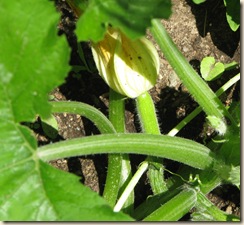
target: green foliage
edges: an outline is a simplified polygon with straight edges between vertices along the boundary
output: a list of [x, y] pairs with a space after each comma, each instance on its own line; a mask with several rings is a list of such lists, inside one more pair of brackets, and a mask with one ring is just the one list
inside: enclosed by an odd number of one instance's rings
[[201, 62], [200, 69], [202, 77], [207, 81], [211, 81], [218, 78], [223, 72], [224, 72], [225, 68], [224, 64], [220, 62], [215, 62], [215, 61], [214, 57], [205, 57]]
[[231, 166], [231, 169], [229, 175], [228, 181], [233, 184], [236, 185], [240, 190], [240, 166]]
[[123, 32], [130, 38], [135, 39], [140, 37], [144, 35], [147, 28], [151, 26], [151, 18], [168, 18], [171, 13], [171, 0], [162, 0], [140, 1], [135, 0], [131, 1], [127, 0], [91, 0], [85, 12], [81, 16], [81, 17], [77, 23], [77, 27], [76, 32], [79, 40], [91, 40], [95, 42], [102, 40], [108, 26], [111, 25], [115, 28], [119, 28]]
[[227, 21], [230, 27], [233, 31], [235, 31], [239, 28], [240, 24], [240, 1], [238, 0], [224, 0], [224, 3], [226, 7], [226, 15]]
[[218, 153], [220, 159], [223, 159], [222, 164], [219, 165], [219, 169], [221, 177], [227, 182], [229, 182], [235, 185], [239, 188], [240, 188], [240, 170], [241, 152], [240, 133], [238, 132], [230, 132], [226, 137], [227, 140], [223, 143]]
[[[124, 120], [120, 119], [124, 111], [124, 96], [111, 95], [110, 115], [109, 119], [96, 108], [80, 102], [48, 102], [48, 92], [62, 84], [70, 68], [69, 63], [70, 50], [65, 37], [57, 35], [57, 26], [60, 16], [57, 12], [52, 1], [37, 0], [34, 5], [31, 0], [16, 1], [10, 0], [0, 2], [0, 103], [0, 220], [10, 221], [133, 221], [134, 218], [147, 221], [164, 220], [173, 221], [180, 220], [194, 205], [205, 212], [210, 208], [210, 217], [219, 220], [237, 220], [226, 215], [210, 205], [203, 196], [221, 183], [230, 182], [240, 187], [240, 106], [239, 102], [232, 104], [228, 112], [208, 86], [196, 76], [186, 60], [175, 46], [170, 38], [155, 18], [168, 18], [171, 12], [169, 0], [137, 1], [128, 1], [114, 0], [68, 1], [79, 13], [83, 13], [78, 22], [76, 31], [79, 39], [97, 41], [102, 39], [107, 27], [111, 25], [121, 30], [130, 38], [134, 39], [144, 35], [146, 29], [151, 26], [154, 35], [171, 63], [196, 100], [203, 108], [212, 122], [222, 126], [223, 116], [228, 116], [232, 125], [224, 124], [226, 131], [207, 146], [183, 138], [161, 135], [154, 108], [149, 94], [142, 95], [136, 100], [141, 122], [145, 133], [129, 134], [124, 132]], [[165, 182], [166, 190], [159, 189], [159, 194], [142, 204], [134, 211], [134, 196], [127, 193], [123, 196], [129, 196], [129, 215], [112, 209], [120, 194], [117, 187], [108, 187], [106, 196], [111, 192], [112, 200], [107, 202], [108, 198], [102, 197], [80, 183], [78, 176], [55, 169], [47, 161], [81, 155], [117, 153], [122, 155], [113, 164], [118, 163], [118, 169], [122, 169], [123, 159], [129, 160], [128, 153], [152, 156], [146, 163], [150, 168], [155, 167], [161, 172], [163, 168], [158, 159], [166, 158], [184, 164], [178, 174], [172, 172], [172, 177], [167, 180], [152, 173], [152, 180]], [[57, 133], [57, 124], [50, 114], [60, 112], [79, 114], [91, 120], [102, 134], [59, 142], [39, 147], [35, 135], [25, 124], [33, 122], [39, 115], [43, 122], [42, 126], [49, 136], [54, 138]], [[131, 179], [130, 170], [126, 170], [126, 179], [121, 179], [125, 171], [122, 171], [117, 183], [126, 188], [127, 178], [137, 182], [147, 168], [146, 166], [140, 173]], [[108, 173], [106, 184], [114, 185], [114, 174], [110, 177]], [[82, 55], [82, 60], [86, 62], [86, 56]], [[197, 179], [191, 180], [192, 174]], [[140, 210], [144, 205], [146, 210]]]
[[196, 4], [200, 4], [206, 1], [207, 0], [191, 0]]
[[[55, 87], [63, 82], [69, 67], [67, 63], [69, 55], [69, 51], [64, 37], [58, 39], [56, 27], [58, 22], [59, 16], [53, 7], [53, 3], [49, 3], [38, 1], [34, 8], [31, 1], [26, 0], [25, 8], [22, 4], [11, 1], [1, 1], [0, 6], [1, 19], [0, 22], [1, 35], [0, 40], [1, 56], [0, 54], [1, 83], [2, 101], [8, 100], [12, 111], [12, 115], [15, 122], [30, 121], [34, 120], [37, 113], [44, 118], [48, 117], [50, 113], [50, 107], [47, 101], [48, 99], [47, 93]], [[54, 68], [53, 64], [57, 65], [61, 64], [65, 66]]]
[[200, 192], [198, 194], [197, 192], [197, 197], [198, 201], [195, 207], [195, 211], [194, 212], [191, 216], [193, 218], [190, 220], [195, 221], [240, 221], [240, 220], [237, 216], [231, 215], [228, 214], [222, 211], [214, 205], [211, 201], [207, 199], [207, 197]]
[[200, 71], [203, 78], [207, 81], [212, 81], [220, 77], [224, 71], [230, 70], [233, 69], [239, 65], [234, 61], [230, 63], [224, 64], [220, 62], [216, 62], [214, 58], [215, 57], [204, 57], [201, 62], [200, 67]]
[[18, 123], [22, 121], [33, 121], [38, 114], [45, 118], [49, 117], [51, 110], [47, 93], [63, 82], [68, 71], [69, 49], [64, 37], [58, 37], [56, 28], [59, 17], [52, 2], [35, 1], [34, 7], [31, 1], [25, 0], [24, 4], [13, 1], [1, 1], [0, 6], [1, 17], [0, 22], [1, 31], [0, 44], [0, 51], [5, 54], [0, 54], [0, 110], [0, 136], [1, 140], [0, 177], [0, 221], [12, 220], [45, 221], [89, 220], [91, 214], [93, 220], [132, 220], [127, 216], [112, 211], [103, 199], [89, 189], [81, 185], [78, 177], [58, 170], [41, 161], [36, 154], [37, 142], [29, 129]]
[[[197, 196], [195, 190], [191, 188], [187, 187], [182, 191], [152, 213], [143, 220], [146, 221], [176, 221], [180, 219], [184, 215], [195, 205]], [[174, 208], [174, 210], [171, 209]]]
[[[238, 0], [223, 0], [226, 8], [226, 18], [228, 23], [230, 27], [233, 31], [237, 31], [240, 25], [240, 1]], [[206, 0], [191, 0], [196, 4], [200, 4], [206, 2]]]
[[[229, 118], [234, 125], [236, 123], [217, 97], [205, 82], [200, 78], [196, 72], [191, 66], [186, 59], [173, 42], [171, 38], [166, 31], [159, 20], [153, 20], [153, 27], [151, 30], [154, 37], [158, 43], [164, 55], [174, 69], [175, 71], [189, 91], [190, 93], [202, 108], [210, 119], [211, 125], [217, 132], [221, 132], [226, 131], [226, 124], [224, 119], [224, 115]], [[214, 118], [214, 120], [211, 119]]]
[[[240, 188], [240, 171], [241, 149], [241, 145], [240, 130], [238, 129], [234, 129], [230, 128], [230, 130], [225, 136], [223, 140], [222, 136], [215, 140], [213, 140], [218, 148], [217, 153], [219, 160], [217, 164], [217, 170], [219, 171], [219, 175], [221, 176], [224, 181], [229, 182], [235, 185]], [[229, 111], [234, 117], [237, 122], [240, 126], [240, 102], [233, 102], [230, 107]]]
[[49, 138], [54, 139], [58, 136], [58, 124], [54, 116], [52, 114], [50, 117], [46, 119], [41, 121], [41, 125], [44, 132]]

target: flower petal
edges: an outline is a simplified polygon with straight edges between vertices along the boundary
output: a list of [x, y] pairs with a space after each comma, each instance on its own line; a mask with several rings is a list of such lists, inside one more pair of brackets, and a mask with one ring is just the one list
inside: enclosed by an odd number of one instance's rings
[[133, 41], [129, 39], [123, 34], [117, 30], [110, 28], [105, 36], [104, 40], [96, 44], [92, 44], [92, 51], [95, 62], [98, 70], [100, 74], [107, 84], [114, 90], [121, 94], [129, 97], [134, 98], [145, 92], [154, 86], [156, 82], [159, 71], [159, 59], [158, 54], [156, 50], [151, 42], [145, 38], [141, 38]]
[[129, 97], [134, 98], [147, 91], [155, 85], [159, 71], [159, 59], [158, 54], [156, 50], [151, 42], [145, 38], [141, 38], [137, 40], [133, 41], [128, 38], [122, 34], [121, 37], [121, 43], [116, 45], [116, 48], [114, 56], [114, 65], [115, 73], [122, 89], [123, 94]]

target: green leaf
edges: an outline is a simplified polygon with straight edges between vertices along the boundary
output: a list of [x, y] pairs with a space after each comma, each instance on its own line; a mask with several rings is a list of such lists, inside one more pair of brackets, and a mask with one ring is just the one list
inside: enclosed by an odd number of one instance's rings
[[38, 159], [36, 153], [37, 143], [35, 137], [28, 128], [19, 124], [20, 121], [31, 121], [39, 114], [46, 119], [50, 113], [50, 107], [48, 103], [48, 92], [63, 81], [68, 71], [69, 50], [65, 38], [57, 36], [57, 25], [59, 17], [52, 2], [48, 1], [36, 0], [34, 4], [29, 0], [18, 1], [11, 0], [0, 2], [0, 27], [1, 31], [0, 42], [0, 145], [0, 221], [31, 221], [86, 220], [130, 220], [129, 216], [114, 213], [108, 206], [105, 201], [89, 189], [80, 184], [78, 177], [56, 169]]
[[72, 175], [67, 176], [67, 173], [58, 170], [40, 161], [40, 172], [42, 179], [46, 181], [43, 183], [43, 187], [47, 196], [44, 200], [48, 201], [52, 203], [53, 207], [50, 207], [50, 211], [53, 211], [53, 214], [56, 215], [56, 219], [64, 221], [72, 220], [91, 221], [110, 221], [127, 220], [131, 221], [132, 219], [125, 215], [121, 213], [114, 213], [104, 200], [96, 193], [91, 191], [89, 188], [84, 186], [79, 183], [79, 177]]
[[215, 165], [215, 169], [214, 169], [221, 179], [227, 182], [230, 182], [238, 187], [240, 186], [240, 171], [241, 155], [241, 151], [240, 134], [235, 131], [231, 132], [228, 132], [226, 136], [225, 137], [225, 142], [221, 145], [219, 151], [218, 149], [217, 156], [218, 160]]
[[240, 165], [241, 153], [241, 145], [240, 134], [238, 133], [236, 133], [232, 132], [234, 133], [229, 133], [226, 137], [227, 141], [223, 143], [222, 147], [221, 145], [220, 153], [221, 155], [224, 159], [226, 164], [236, 166]]
[[[50, 108], [47, 102], [48, 97], [47, 93], [63, 82], [69, 68], [67, 64], [69, 57], [69, 51], [64, 37], [58, 39], [57, 32], [57, 27], [59, 16], [55, 11], [53, 3], [38, 0], [35, 4], [30, 0], [25, 0], [20, 3], [13, 0], [1, 1], [0, 6], [0, 29], [1, 33], [0, 40], [0, 67], [1, 71], [0, 76], [0, 81], [10, 102], [15, 122], [34, 120], [36, 113], [40, 114], [43, 118], [47, 118], [50, 112]], [[64, 66], [54, 67], [59, 64]]]
[[46, 119], [44, 119], [41, 121], [41, 125], [44, 132], [49, 138], [54, 139], [58, 136], [58, 124], [54, 116], [52, 115], [50, 115], [50, 117]]
[[141, 0], [142, 1], [134, 0], [133, 1], [127, 0], [91, 0], [86, 10], [77, 23], [77, 28], [76, 33], [79, 40], [91, 40], [95, 42], [102, 40], [105, 33], [106, 29], [109, 24], [116, 28], [118, 28], [130, 38], [135, 39], [140, 37], [144, 35], [147, 28], [151, 26], [151, 19], [156, 18], [168, 18], [171, 13], [171, 0], [153, 0], [149, 1]]
[[230, 172], [230, 175], [228, 181], [235, 185], [240, 189], [240, 175], [241, 177], [240, 173], [241, 171], [240, 166], [233, 167], [232, 165]]
[[232, 101], [231, 105], [230, 106], [229, 110], [231, 114], [237, 122], [238, 126], [239, 127], [240, 127], [241, 119], [241, 110], [240, 101]]
[[230, 27], [233, 31], [235, 31], [239, 28], [240, 24], [240, 1], [238, 0], [224, 0], [224, 3], [226, 7], [226, 15], [227, 21]]
[[15, 124], [11, 122], [1, 122], [2, 129], [0, 131], [1, 144], [0, 173], [0, 220], [37, 221], [58, 221], [90, 220], [94, 221], [107, 220], [130, 220], [129, 217], [120, 213], [116, 214], [108, 206], [103, 199], [89, 189], [80, 184], [79, 177], [57, 170], [37, 159], [33, 146], [37, 143], [27, 128]]
[[219, 62], [216, 63], [214, 57], [206, 57], [201, 61], [200, 68], [201, 74], [203, 78], [207, 81], [211, 81], [218, 78], [223, 72], [224, 72], [225, 68], [224, 64], [223, 64]]
[[196, 4], [200, 4], [206, 1], [207, 0], [191, 0]]
[[[237, 127], [237, 129], [230, 127], [229, 126], [229, 130], [225, 136], [225, 140], [226, 140], [221, 146], [218, 153], [227, 165], [230, 165], [236, 167], [240, 165], [241, 153], [241, 142], [240, 127]], [[238, 125], [240, 126], [241, 112], [240, 102], [237, 102], [233, 101], [229, 109], [229, 111], [231, 114], [235, 119]]]

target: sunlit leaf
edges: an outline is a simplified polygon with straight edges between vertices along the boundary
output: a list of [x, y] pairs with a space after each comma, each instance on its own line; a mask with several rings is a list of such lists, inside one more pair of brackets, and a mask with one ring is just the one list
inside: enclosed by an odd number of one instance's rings
[[206, 1], [207, 0], [191, 0], [196, 4], [200, 4]]
[[240, 25], [240, 1], [238, 0], [224, 0], [224, 3], [226, 7], [226, 18], [228, 23], [230, 27], [233, 31], [237, 31]]
[[217, 62], [215, 61], [214, 57], [205, 57], [201, 62], [200, 69], [202, 77], [207, 81], [211, 81], [218, 78], [224, 71], [225, 69], [225, 67], [223, 63]]
[[0, 221], [53, 221], [64, 220], [68, 221], [77, 220], [131, 220], [127, 215], [114, 213], [102, 198], [79, 182], [79, 177], [56, 169], [38, 159], [36, 155], [37, 142], [29, 128], [23, 126], [18, 122], [27, 121], [33, 121], [38, 114], [47, 119], [50, 114], [50, 107], [48, 103], [48, 92], [62, 83], [69, 69], [69, 50], [65, 38], [57, 36], [57, 24], [60, 17], [51, 1], [36, 0], [35, 2], [29, 0], [17, 1], [11, 0], [0, 2], [0, 76], [0, 188]]

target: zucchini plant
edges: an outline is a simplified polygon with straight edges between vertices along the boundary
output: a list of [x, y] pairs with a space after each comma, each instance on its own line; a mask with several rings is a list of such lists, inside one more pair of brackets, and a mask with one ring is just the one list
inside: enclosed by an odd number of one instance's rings
[[[240, 5], [241, 7], [240, 1], [236, 0], [223, 0], [224, 4], [226, 8], [226, 19], [228, 23], [230, 28], [234, 31], [237, 31], [240, 25]], [[196, 4], [201, 4], [203, 3], [207, 1], [205, 0], [191, 0]]]
[[[240, 102], [235, 102], [227, 109], [221, 102], [218, 97], [241, 78], [239, 73], [215, 93], [208, 86], [196, 73], [175, 45], [158, 18], [167, 19], [171, 13], [171, 0], [138, 1], [100, 0], [66, 0], [79, 18], [77, 22], [76, 33], [79, 41], [91, 41], [96, 65], [101, 76], [110, 87], [109, 114], [108, 118], [96, 108], [82, 102], [63, 101], [59, 102], [49, 101], [48, 94], [56, 87], [62, 84], [70, 69], [69, 62], [70, 50], [65, 37], [57, 35], [57, 25], [61, 16], [56, 10], [53, 1], [36, 0], [34, 6], [31, 0], [15, 1], [0, 1], [0, 51], [0, 154], [0, 220], [6, 221], [176, 221], [180, 219], [194, 207], [196, 208], [191, 220], [239, 221], [237, 216], [227, 214], [214, 206], [204, 195], [225, 182], [229, 182], [240, 188]], [[148, 91], [155, 83], [159, 65], [158, 56], [151, 43], [143, 37], [148, 27], [168, 60], [199, 106], [193, 113], [166, 135], [161, 134], [153, 102]], [[48, 123], [50, 115], [63, 112], [77, 114], [90, 119], [97, 127], [101, 134], [61, 141], [38, 147], [37, 139], [31, 130], [23, 122], [34, 122], [37, 116]], [[80, 182], [78, 176], [54, 168], [48, 162], [55, 159], [94, 154], [108, 154], [108, 163], [107, 176], [104, 191], [101, 197]], [[206, 113], [206, 118], [217, 134], [214, 140], [205, 145], [174, 135], [202, 110]], [[142, 129], [142, 133], [125, 133], [125, 98], [134, 98]], [[134, 210], [134, 188], [140, 178], [147, 171], [153, 194]], [[172, 178], [164, 179], [164, 164], [158, 162], [158, 158], [176, 161], [185, 165], [176, 173], [172, 173]], [[132, 174], [128, 153], [148, 156], [141, 163], [136, 172]]]

